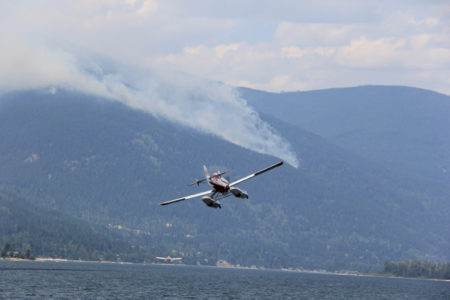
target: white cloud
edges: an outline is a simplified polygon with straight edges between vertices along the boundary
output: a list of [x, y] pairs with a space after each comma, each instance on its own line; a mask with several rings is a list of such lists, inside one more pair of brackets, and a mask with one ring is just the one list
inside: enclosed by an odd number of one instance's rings
[[307, 55], [316, 55], [325, 57], [327, 56], [331, 56], [336, 52], [336, 48], [332, 47], [327, 47], [305, 48], [301, 48], [290, 46], [292, 47], [285, 47], [281, 48], [281, 58], [290, 59], [298, 59], [303, 57]]
[[404, 41], [397, 41], [385, 38], [376, 40], [368, 40], [364, 37], [357, 40], [351, 41], [349, 45], [339, 48], [335, 61], [343, 66], [348, 67], [373, 68], [385, 68], [399, 63], [402, 61], [399, 61], [404, 49], [405, 43]]
[[[449, 93], [448, 76], [443, 70], [448, 70], [450, 37], [448, 18], [449, 7], [442, 1], [424, 3], [420, 1], [386, 1], [368, 2], [352, 0], [336, 1], [321, 0], [313, 3], [305, 1], [229, 1], [222, 3], [203, 0], [190, 1], [130, 0], [106, 0], [102, 1], [68, 1], [0, 2], [0, 32], [27, 32], [58, 47], [75, 49], [108, 57], [123, 63], [137, 66], [171, 68], [208, 79], [273, 91], [326, 88], [336, 86], [350, 86], [358, 84], [402, 84], [421, 87]], [[415, 80], [411, 73], [429, 75], [421, 80]]]
[[432, 17], [424, 19], [425, 20], [417, 20], [413, 17], [411, 17], [408, 19], [408, 23], [416, 25], [422, 25], [435, 26], [439, 24], [439, 18], [432, 18]]
[[281, 22], [278, 27], [275, 36], [276, 41], [283, 46], [297, 46], [302, 47], [342, 45], [348, 42], [357, 30], [354, 25], [340, 24], [316, 23], [307, 24], [303, 23]]
[[[449, 69], [450, 59], [448, 52], [450, 43], [448, 25], [439, 18], [438, 13], [414, 4], [408, 9], [392, 5], [393, 10], [388, 13], [381, 13], [382, 6], [377, 6], [373, 9], [379, 12], [375, 18], [369, 22], [350, 22], [359, 18], [349, 18], [350, 23], [311, 23], [287, 21], [280, 21], [271, 40], [251, 44], [244, 41], [236, 43], [223, 43], [210, 46], [202, 44], [166, 55], [159, 56], [156, 61], [206, 78], [272, 91], [312, 89], [365, 84], [383, 84], [416, 86], [435, 90], [446, 93], [450, 92], [447, 82], [449, 76], [438, 70]], [[413, 74], [427, 74], [426, 80], [415, 80]], [[426, 16], [431, 13], [436, 15]], [[423, 9], [415, 11], [411, 9]]]

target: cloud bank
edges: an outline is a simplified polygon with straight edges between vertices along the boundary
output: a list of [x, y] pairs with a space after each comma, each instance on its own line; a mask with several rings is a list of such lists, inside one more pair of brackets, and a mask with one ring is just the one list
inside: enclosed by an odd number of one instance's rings
[[232, 0], [224, 2], [201, 0], [188, 1], [174, 0], [141, 0], [61, 1], [55, 0], [11, 1], [0, 1], [0, 45], [4, 45], [2, 37], [11, 33], [28, 32], [32, 38], [42, 38], [51, 43], [67, 45], [111, 58], [122, 63], [144, 67], [170, 68], [207, 79], [264, 90], [281, 91], [307, 90], [370, 84], [391, 85], [405, 85], [429, 89], [449, 94], [450, 45], [449, 6], [446, 1], [382, 0], [378, 1], [332, 0], [305, 1], [301, 0], [265, 1], [254, 0], [242, 1]]
[[189, 70], [198, 75], [224, 81], [230, 84], [271, 91], [287, 91], [320, 89], [330, 87], [344, 87], [369, 84], [390, 85], [404, 85], [430, 89], [444, 93], [450, 93], [449, 83], [450, 55], [449, 23], [444, 19], [433, 17], [416, 18], [411, 12], [395, 13], [373, 23], [332, 23], [325, 21], [314, 23], [284, 21], [277, 23], [271, 40], [258, 43], [251, 43], [245, 40], [212, 45], [200, 44], [187, 46], [181, 51], [158, 57], [157, 61], [163, 65], [175, 66], [184, 71]]

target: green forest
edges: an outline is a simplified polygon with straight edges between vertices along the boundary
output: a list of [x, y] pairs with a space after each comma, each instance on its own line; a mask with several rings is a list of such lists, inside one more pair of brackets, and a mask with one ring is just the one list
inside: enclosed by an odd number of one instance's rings
[[[8, 243], [23, 252], [29, 250], [36, 257], [54, 257], [71, 259], [149, 262], [156, 256], [181, 256], [185, 264], [215, 265], [221, 259], [233, 265], [335, 271], [380, 272], [385, 261], [416, 259], [438, 262], [449, 261], [449, 189], [435, 180], [423, 180], [417, 176], [395, 172], [350, 151], [345, 150], [326, 139], [269, 115], [261, 116], [286, 138], [301, 160], [301, 166], [297, 169], [287, 165], [238, 185], [251, 195], [246, 201], [232, 197], [223, 200], [221, 210], [208, 208], [198, 199], [161, 207], [159, 202], [204, 191], [207, 187], [187, 187], [192, 180], [203, 178], [202, 166], [206, 165], [211, 172], [230, 170], [230, 180], [235, 180], [276, 162], [280, 159], [253, 152], [214, 136], [192, 130], [102, 98], [61, 90], [53, 96], [39, 91], [26, 91], [0, 96], [0, 250]], [[448, 117], [432, 128], [428, 132], [437, 132], [447, 124]], [[393, 107], [398, 111], [405, 105]], [[386, 89], [380, 86], [380, 94]]]
[[137, 261], [141, 262], [149, 258], [148, 252], [123, 241], [120, 236], [99, 226], [89, 225], [73, 217], [53, 210], [49, 210], [35, 206], [22, 198], [0, 189], [0, 248], [2, 257], [29, 258], [43, 256], [58, 258], [89, 260], [128, 261]]
[[421, 278], [444, 279], [450, 279], [450, 263], [437, 263], [425, 262], [418, 260], [402, 260], [404, 261], [392, 262], [385, 262], [384, 269], [382, 274], [386, 275], [390, 275], [402, 277]]
[[15, 245], [12, 245], [8, 243], [6, 243], [4, 247], [0, 247], [1, 251], [0, 256], [2, 258], [17, 258], [34, 260], [35, 259], [33, 255], [32, 256], [30, 248], [23, 252], [20, 250], [15, 248]]

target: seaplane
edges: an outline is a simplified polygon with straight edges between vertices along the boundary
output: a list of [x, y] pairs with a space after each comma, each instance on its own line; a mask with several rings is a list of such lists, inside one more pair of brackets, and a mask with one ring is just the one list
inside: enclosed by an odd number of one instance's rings
[[184, 258], [178, 257], [173, 257], [169, 256], [165, 257], [157, 257], [159, 256], [155, 257], [155, 259], [164, 261], [165, 262], [173, 262], [180, 261]]
[[159, 203], [162, 206], [198, 197], [202, 197], [202, 201], [209, 207], [214, 208], [221, 208], [221, 203], [218, 201], [232, 195], [238, 198], [243, 198], [248, 199], [248, 193], [236, 186], [238, 184], [275, 168], [280, 166], [284, 163], [281, 161], [268, 167], [232, 182], [230, 182], [222, 176], [230, 172], [228, 171], [213, 173], [211, 177], [205, 165], [203, 167], [205, 175], [205, 179], [198, 180], [188, 185], [200, 185], [200, 183], [206, 182], [213, 188], [206, 191], [175, 199]]

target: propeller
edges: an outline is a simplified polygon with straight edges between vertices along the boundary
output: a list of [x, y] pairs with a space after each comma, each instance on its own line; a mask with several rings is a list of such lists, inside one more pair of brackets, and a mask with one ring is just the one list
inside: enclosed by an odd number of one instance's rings
[[[198, 187], [200, 183], [204, 182], [208, 179], [210, 178], [208, 172], [208, 178], [204, 178], [199, 180], [200, 179], [196, 179], [193, 183], [188, 184], [188, 186], [198, 185]], [[226, 171], [219, 172], [219, 170], [216, 174], [219, 176], [225, 175], [226, 174], [230, 172], [230, 170], [226, 170]], [[227, 179], [229, 182], [229, 179], [228, 178], [224, 178]]]

